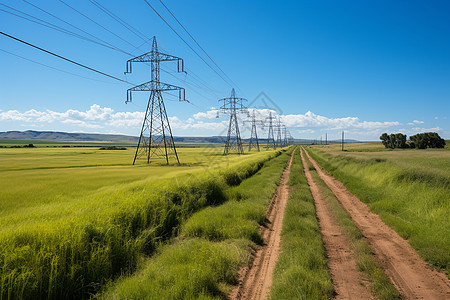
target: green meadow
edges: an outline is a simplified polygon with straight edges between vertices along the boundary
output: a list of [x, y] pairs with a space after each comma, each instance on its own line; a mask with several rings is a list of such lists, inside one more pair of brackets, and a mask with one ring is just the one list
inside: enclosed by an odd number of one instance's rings
[[311, 146], [307, 149], [320, 165], [340, 180], [356, 195], [364, 202], [368, 204], [371, 210], [380, 215], [384, 222], [395, 230], [413, 246], [423, 258], [436, 268], [444, 270], [449, 276], [450, 272], [450, 153], [448, 147], [444, 149], [400, 149], [392, 150], [386, 149], [379, 143], [345, 144], [345, 151], [341, 151], [340, 145], [323, 145]]
[[279, 155], [279, 150], [248, 154], [240, 157], [235, 155], [223, 156], [221, 147], [179, 147], [181, 165], [173, 164], [166, 166], [163, 161], [152, 162], [149, 166], [142, 160], [136, 166], [131, 165], [135, 148], [129, 147], [125, 150], [100, 150], [99, 146], [73, 145], [61, 147], [55, 144], [42, 145], [36, 142], [37, 148], [0, 148], [0, 299], [20, 298], [47, 299], [70, 298], [88, 298], [101, 290], [103, 286], [118, 276], [134, 273], [142, 256], [151, 256], [160, 244], [176, 236], [181, 225], [192, 214], [204, 207], [217, 205], [227, 200], [226, 190], [254, 174], [268, 161]]

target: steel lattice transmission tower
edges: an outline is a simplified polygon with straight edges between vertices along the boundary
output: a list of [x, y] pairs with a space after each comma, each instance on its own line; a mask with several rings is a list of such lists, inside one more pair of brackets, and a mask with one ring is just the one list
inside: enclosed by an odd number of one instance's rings
[[279, 117], [275, 126], [277, 136], [276, 141], [276, 147], [283, 147], [282, 144], [282, 140], [281, 127], [282, 127], [281, 123], [281, 119]]
[[274, 138], [273, 125], [273, 120], [275, 120], [275, 117], [272, 116], [272, 112], [270, 112], [268, 117], [265, 119], [269, 122], [268, 131], [268, 136], [266, 148], [268, 149], [271, 148], [276, 149], [276, 146]]
[[263, 123], [261, 120], [257, 120], [256, 118], [255, 111], [254, 109], [251, 118], [253, 118], [249, 121], [244, 121], [244, 123], [247, 122], [251, 122], [252, 126], [251, 131], [251, 135], [249, 143], [249, 153], [252, 149], [252, 148], [256, 149], [259, 153], [260, 151], [260, 150], [258, 138], [257, 133], [257, 129], [256, 125], [263, 125]]
[[165, 159], [168, 165], [170, 156], [176, 158], [178, 164], [180, 164], [173, 137], [162, 96], [162, 91], [178, 91], [179, 101], [186, 101], [184, 88], [160, 82], [160, 62], [167, 61], [177, 61], [178, 72], [184, 72], [184, 62], [182, 58], [159, 52], [157, 46], [156, 37], [153, 36], [152, 51], [131, 59], [127, 61], [125, 73], [132, 73], [132, 63], [139, 62], [151, 62], [151, 81], [142, 84], [134, 87], [127, 90], [127, 103], [132, 101], [132, 92], [139, 91], [150, 91], [150, 95], [147, 106], [137, 148], [133, 162], [133, 166], [138, 158], [145, 157], [148, 164], [152, 158], [159, 159]]
[[227, 138], [224, 151], [224, 155], [234, 152], [238, 154], [244, 154], [240, 133], [238, 125], [237, 113], [247, 111], [246, 107], [243, 105], [243, 101], [248, 101], [245, 99], [236, 97], [235, 89], [233, 88], [231, 92], [231, 96], [227, 98], [220, 99], [219, 102], [224, 102], [220, 108], [223, 113], [230, 114], [230, 118], [228, 131]]
[[285, 125], [283, 123], [282, 127], [283, 139], [283, 143], [282, 143], [285, 148], [288, 144], [288, 140], [287, 129]]

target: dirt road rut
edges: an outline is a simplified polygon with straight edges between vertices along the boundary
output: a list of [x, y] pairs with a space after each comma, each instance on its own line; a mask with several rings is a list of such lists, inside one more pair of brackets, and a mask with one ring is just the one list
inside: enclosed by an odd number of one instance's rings
[[303, 151], [300, 151], [306, 177], [312, 194], [314, 199], [317, 217], [328, 259], [328, 265], [332, 277], [335, 290], [337, 294], [334, 299], [373, 299], [367, 288], [361, 284], [363, 281], [363, 276], [357, 267], [354, 252], [350, 249], [348, 240], [342, 232], [341, 228], [337, 222], [332, 216], [331, 208], [324, 197], [317, 184], [313, 179], [304, 156]]
[[350, 216], [352, 220], [366, 238], [369, 245], [372, 249], [385, 271], [396, 287], [406, 299], [450, 299], [450, 282], [445, 274], [429, 268], [424, 261], [410, 245], [393, 230], [382, 221], [379, 216], [369, 211], [369, 208], [345, 188], [342, 183], [323, 171], [317, 163], [305, 152], [316, 169], [319, 175], [334, 194], [344, 209]]
[[261, 227], [261, 233], [263, 238], [264, 244], [257, 248], [251, 267], [241, 270], [240, 283], [232, 292], [230, 296], [231, 299], [250, 299], [254, 300], [267, 298], [271, 287], [273, 274], [280, 251], [281, 235], [284, 213], [289, 195], [289, 188], [288, 184], [290, 169], [292, 162], [293, 155], [292, 154], [282, 175], [280, 183], [267, 211], [266, 216], [270, 223], [265, 227]]

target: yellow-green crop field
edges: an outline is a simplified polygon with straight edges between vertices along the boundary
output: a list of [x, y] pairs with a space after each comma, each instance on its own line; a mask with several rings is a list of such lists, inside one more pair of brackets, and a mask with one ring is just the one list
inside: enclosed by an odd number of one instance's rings
[[187, 145], [178, 149], [181, 165], [173, 163], [166, 167], [164, 160], [152, 161], [149, 165], [143, 160], [139, 160], [135, 166], [131, 165], [135, 148], [130, 146], [125, 150], [99, 150], [98, 145], [71, 145], [67, 147], [57, 147], [53, 144], [36, 144], [38, 148], [0, 148], [0, 299], [20, 298], [47, 299], [66, 298], [83, 298], [98, 291], [102, 285], [119, 275], [133, 272], [142, 253], [151, 254], [160, 242], [173, 236], [180, 223], [194, 212], [205, 206], [219, 204], [225, 200], [225, 187], [236, 185], [259, 170], [264, 162], [278, 155], [280, 151], [264, 151], [240, 156], [234, 155], [222, 156], [223, 147], [191, 147]]

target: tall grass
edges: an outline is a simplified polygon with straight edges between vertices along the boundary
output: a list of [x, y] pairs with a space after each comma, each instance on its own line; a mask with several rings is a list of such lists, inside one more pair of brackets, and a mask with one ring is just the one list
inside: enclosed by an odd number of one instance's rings
[[[73, 211], [65, 210], [65, 203], [50, 204], [39, 208], [39, 222], [26, 222], [4, 227], [0, 232], [0, 299], [24, 298], [35, 299], [87, 298], [99, 291], [102, 286], [119, 275], [133, 273], [142, 254], [152, 254], [159, 243], [177, 234], [180, 224], [196, 211], [205, 206], [217, 205], [226, 200], [225, 192], [231, 184], [237, 184], [258, 171], [265, 162], [277, 156], [280, 152], [271, 152], [244, 158], [243, 162], [222, 170], [216, 169], [211, 173], [199, 172], [188, 175], [180, 175], [169, 180], [147, 181], [120, 186], [116, 189], [94, 194], [81, 201], [70, 204]], [[56, 212], [59, 208], [65, 214], [64, 218], [59, 217]], [[44, 218], [47, 209], [50, 213], [48, 219]]]
[[312, 196], [304, 174], [302, 162], [298, 151], [296, 151], [291, 168], [290, 178], [289, 183], [291, 187], [289, 201], [286, 208], [283, 223], [281, 242], [281, 253], [275, 269], [271, 291], [271, 299], [331, 299], [334, 293], [330, 275], [328, 271], [325, 251], [323, 246], [322, 239], [315, 212], [314, 201]]
[[123, 278], [111, 286], [101, 295], [102, 299], [207, 299], [224, 298], [230, 289], [230, 285], [237, 283], [237, 272], [239, 267], [249, 263], [252, 244], [262, 241], [258, 229], [265, 220], [265, 211], [274, 193], [291, 151], [287, 151], [276, 158], [266, 162], [258, 172], [239, 184], [227, 189], [225, 194], [228, 201], [222, 205], [209, 207], [195, 213], [182, 225], [180, 236], [169, 244], [159, 248], [158, 254], [147, 261], [136, 275]]
[[[344, 183], [346, 187], [368, 205], [372, 211], [380, 215], [383, 221], [391, 227], [411, 244], [423, 258], [435, 267], [443, 270], [450, 275], [450, 198], [449, 175], [445, 172], [441, 172], [438, 166], [439, 156], [436, 156], [437, 162], [432, 159], [428, 159], [433, 166], [427, 172], [421, 165], [426, 164], [428, 152], [420, 152], [413, 150], [403, 152], [403, 156], [395, 156], [395, 161], [391, 161], [390, 156], [384, 156], [379, 160], [350, 157], [332, 155], [309, 148], [310, 154], [319, 164]], [[441, 163], [448, 160], [448, 155], [442, 156]], [[444, 170], [450, 166], [444, 164], [440, 167]], [[444, 152], [429, 152], [435, 154], [444, 155]], [[413, 158], [409, 158], [409, 152]], [[414, 161], [418, 161], [417, 166]]]

